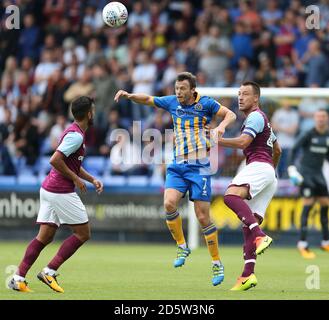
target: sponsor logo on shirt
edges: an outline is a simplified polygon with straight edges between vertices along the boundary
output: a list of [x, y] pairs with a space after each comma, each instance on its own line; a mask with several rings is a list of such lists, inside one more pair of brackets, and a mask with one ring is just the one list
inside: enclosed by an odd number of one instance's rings
[[[187, 110], [182, 107], [183, 106], [178, 106], [176, 110], [176, 114], [178, 117], [189, 116], [189, 115], [192, 116], [197, 116], [198, 114], [198, 112], [194, 110]], [[199, 111], [202, 110], [201, 108]], [[202, 109], [202, 106], [201, 107]]]
[[83, 156], [79, 156], [78, 159], [78, 160], [82, 162], [84, 158]]
[[195, 110], [200, 111], [204, 108], [203, 107], [202, 104], [198, 103], [194, 106], [194, 108]]

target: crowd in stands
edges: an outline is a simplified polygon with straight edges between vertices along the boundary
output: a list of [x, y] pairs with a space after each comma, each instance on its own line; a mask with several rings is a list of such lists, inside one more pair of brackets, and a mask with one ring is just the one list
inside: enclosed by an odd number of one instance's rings
[[[52, 154], [62, 131], [72, 119], [69, 112], [70, 101], [79, 96], [86, 95], [94, 97], [96, 106], [95, 126], [87, 131], [87, 152], [90, 157], [100, 156], [109, 159], [116, 157], [115, 143], [111, 139], [111, 131], [122, 128], [132, 131], [133, 120], [142, 120], [142, 129], [157, 128], [162, 134], [172, 126], [171, 117], [161, 110], [139, 105], [132, 105], [127, 99], [114, 104], [113, 97], [118, 89], [155, 95], [173, 94], [175, 76], [182, 71], [189, 71], [197, 75], [198, 87], [237, 87], [245, 80], [255, 80], [263, 87], [329, 87], [329, 0], [312, 1], [292, 0], [246, 0], [226, 1], [222, 0], [178, 1], [120, 1], [128, 7], [129, 17], [127, 23], [119, 28], [110, 28], [103, 23], [101, 12], [108, 0], [21, 0], [11, 1], [3, 0], [0, 9], [0, 175], [13, 175], [28, 167], [37, 170], [41, 158]], [[312, 126], [312, 113], [318, 108], [328, 106], [328, 101], [304, 99], [295, 103], [284, 101], [278, 109], [271, 111], [273, 127], [284, 150], [283, 160], [278, 172], [282, 178], [285, 174], [285, 158], [295, 140], [296, 136]], [[111, 164], [109, 173], [120, 175], [154, 175], [154, 169], [142, 164], [128, 167]], [[316, 4], [320, 10], [320, 28], [308, 30], [305, 23], [307, 16], [305, 9], [308, 4]], [[233, 175], [236, 168], [228, 166], [242, 159], [241, 153], [225, 149], [220, 157], [227, 175]], [[20, 29], [6, 29], [6, 20], [9, 14], [5, 8], [14, 3], [20, 7]], [[222, 99], [218, 97], [220, 102], [239, 114], [236, 99]], [[240, 115], [237, 123], [228, 130], [227, 135], [237, 135], [243, 120]], [[133, 141], [127, 141], [127, 153], [134, 149]]]

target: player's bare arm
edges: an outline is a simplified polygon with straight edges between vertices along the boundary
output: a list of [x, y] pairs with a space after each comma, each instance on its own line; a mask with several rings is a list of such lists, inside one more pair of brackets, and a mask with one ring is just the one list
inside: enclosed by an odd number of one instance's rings
[[214, 141], [218, 141], [218, 138], [222, 137], [222, 136], [225, 132], [226, 127], [228, 126], [236, 120], [236, 116], [235, 113], [230, 110], [226, 107], [225, 106], [221, 106], [221, 107], [216, 114], [216, 116], [223, 118], [223, 119], [217, 127], [212, 130], [212, 134]]
[[58, 171], [67, 178], [71, 180], [72, 180], [75, 185], [81, 192], [85, 192], [87, 191], [85, 183], [65, 164], [64, 160], [64, 156], [61, 152], [57, 151], [53, 154], [53, 155], [50, 160], [50, 164]]
[[103, 190], [103, 183], [91, 175], [82, 167], [80, 167], [80, 171], [79, 175], [82, 179], [87, 181], [91, 183], [95, 186], [96, 191], [99, 195]]
[[246, 134], [242, 134], [238, 137], [234, 138], [219, 138], [218, 142], [221, 146], [233, 148], [238, 149], [244, 149], [248, 147], [253, 140], [254, 139], [250, 136]]
[[140, 93], [133, 94], [123, 90], [119, 90], [116, 94], [114, 98], [114, 99], [117, 103], [121, 97], [122, 98], [128, 99], [136, 103], [145, 105], [154, 106], [154, 100], [152, 96], [146, 94]]
[[273, 158], [272, 156], [274, 167], [276, 168], [279, 162], [282, 152], [282, 150], [278, 142], [279, 141], [275, 141], [273, 144]]

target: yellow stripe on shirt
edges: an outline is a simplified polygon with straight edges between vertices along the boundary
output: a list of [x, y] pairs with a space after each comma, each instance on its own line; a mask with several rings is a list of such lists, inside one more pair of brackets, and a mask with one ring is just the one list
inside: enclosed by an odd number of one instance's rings
[[199, 134], [199, 119], [198, 117], [194, 117], [194, 133], [196, 144], [197, 149], [202, 149], [203, 146], [202, 145]]
[[189, 153], [193, 151], [194, 151], [193, 148], [191, 138], [192, 138], [191, 135], [190, 124], [190, 120], [186, 120], [185, 123], [185, 130], [187, 139], [188, 153]]
[[202, 136], [206, 143], [206, 146], [208, 150], [210, 147], [210, 142], [208, 138], [206, 136], [205, 128], [207, 120], [206, 116], [205, 118], [204, 116], [202, 119]]
[[181, 118], [177, 118], [176, 124], [177, 132], [177, 136], [176, 138], [177, 142], [176, 147], [176, 156], [185, 154], [184, 153], [184, 139], [182, 131], [181, 122]]

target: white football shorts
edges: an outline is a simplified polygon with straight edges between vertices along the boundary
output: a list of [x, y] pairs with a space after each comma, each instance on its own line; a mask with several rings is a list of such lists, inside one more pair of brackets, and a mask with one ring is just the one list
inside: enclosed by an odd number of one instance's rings
[[268, 163], [264, 162], [252, 162], [241, 169], [231, 182], [230, 186], [241, 186], [243, 185], [249, 187], [249, 192], [251, 199], [247, 200], [246, 201], [252, 212], [257, 214], [264, 218], [265, 213], [268, 206], [272, 198], [275, 193], [277, 186], [277, 181], [274, 168]]
[[58, 227], [62, 224], [74, 225], [83, 224], [88, 222], [88, 218], [87, 214], [86, 209], [79, 196], [75, 192], [71, 193], [67, 193], [61, 194], [49, 192], [42, 188], [40, 190], [40, 207], [37, 219], [37, 224], [49, 223], [50, 224], [56, 224]]

